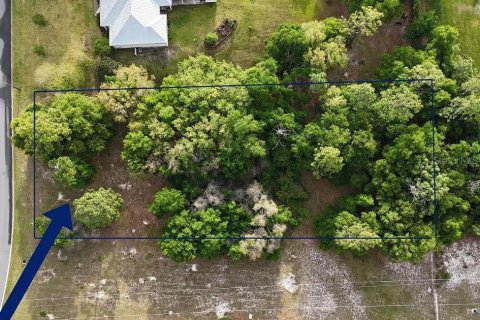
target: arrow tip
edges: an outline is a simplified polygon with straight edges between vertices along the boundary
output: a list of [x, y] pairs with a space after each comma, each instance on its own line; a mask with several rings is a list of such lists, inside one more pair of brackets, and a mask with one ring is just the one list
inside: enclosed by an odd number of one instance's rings
[[73, 226], [71, 214], [70, 203], [69, 205], [68, 203], [44, 213], [44, 215], [52, 220], [52, 221], [62, 225], [64, 227], [68, 228], [69, 230], [73, 230]]

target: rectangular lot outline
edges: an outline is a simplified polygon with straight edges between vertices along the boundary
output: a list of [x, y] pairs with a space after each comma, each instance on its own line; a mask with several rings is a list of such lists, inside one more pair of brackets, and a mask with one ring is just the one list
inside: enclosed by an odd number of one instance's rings
[[198, 238], [190, 237], [125, 237], [117, 236], [95, 237], [66, 237], [57, 239], [82, 240], [167, 240], [189, 241], [212, 240], [232, 240], [232, 241], [249, 239], [256, 240], [264, 239], [267, 240], [319, 240], [324, 241], [347, 240], [371, 240], [394, 241], [400, 240], [411, 241], [430, 240], [438, 237], [438, 216], [436, 190], [436, 153], [435, 138], [436, 112], [434, 100], [435, 96], [434, 79], [402, 79], [380, 80], [343, 80], [311, 82], [256, 83], [248, 84], [226, 84], [204, 85], [167, 86], [151, 87], [121, 88], [90, 88], [68, 89], [42, 89], [33, 91], [33, 190], [33, 221], [32, 225], [34, 239], [40, 240], [44, 236], [37, 236], [35, 228], [36, 208], [36, 171], [37, 165], [35, 132], [36, 134], [36, 103], [37, 95], [44, 94], [67, 93], [71, 92], [78, 93], [91, 93], [103, 91], [161, 90], [178, 89], [213, 88], [244, 87], [258, 87], [262, 86], [267, 87], [305, 87], [315, 85], [329, 85], [368, 84], [379, 84], [384, 83], [388, 84], [399, 83], [427, 83], [430, 94], [432, 134], [432, 155], [433, 177], [433, 217], [434, 237], [384, 237], [380, 235], [379, 237], [354, 237], [350, 236], [334, 237], [310, 237], [306, 236], [288, 237], [205, 237]]

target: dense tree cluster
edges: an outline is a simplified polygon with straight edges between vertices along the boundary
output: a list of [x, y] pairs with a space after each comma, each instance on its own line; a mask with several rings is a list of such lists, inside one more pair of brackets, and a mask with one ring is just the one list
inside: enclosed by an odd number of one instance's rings
[[282, 24], [273, 34], [267, 43], [267, 55], [271, 57], [277, 61], [279, 75], [290, 80], [294, 80], [298, 77], [307, 76], [315, 82], [326, 81], [326, 73], [329, 68], [342, 68], [346, 67], [348, 60], [347, 50], [358, 36], [372, 36], [382, 24], [383, 13], [371, 7], [362, 7], [357, 11], [352, 13], [348, 19], [331, 17], [321, 21], [312, 21], [301, 24]]
[[[350, 113], [355, 110], [355, 119], [362, 128], [370, 130], [376, 150], [372, 148], [371, 158], [360, 165], [356, 171], [348, 169], [348, 159], [336, 145], [338, 138], [330, 143], [321, 129], [330, 128], [321, 122], [325, 117], [329, 120], [330, 88], [325, 95], [323, 110], [317, 122], [323, 125], [307, 124], [293, 150], [307, 156], [316, 175], [331, 176], [332, 168], [337, 168], [338, 172], [334, 179], [349, 177], [350, 182], [363, 190], [359, 195], [346, 197], [334, 208], [330, 208], [325, 215], [321, 215], [317, 223], [318, 235], [322, 237], [343, 236], [364, 237], [368, 240], [339, 240], [321, 243], [323, 247], [364, 253], [373, 247], [379, 247], [394, 260], [420, 260], [424, 253], [442, 244], [457, 240], [465, 233], [478, 233], [479, 209], [479, 153], [478, 144], [479, 132], [478, 73], [472, 66], [471, 60], [461, 55], [458, 49], [458, 32], [450, 26], [437, 26], [431, 33], [430, 42], [422, 49], [418, 50], [408, 47], [397, 48], [394, 52], [383, 57], [376, 76], [389, 79], [433, 79], [433, 89], [427, 81], [400, 84], [378, 85], [375, 89], [362, 89], [363, 98], [354, 100], [367, 102], [366, 96], [371, 99], [364, 111], [346, 99], [335, 99], [337, 105], [346, 105]], [[434, 137], [431, 121], [431, 89], [435, 90], [435, 108], [438, 121]], [[438, 216], [438, 239], [434, 233], [434, 198]], [[392, 237], [415, 238], [420, 240], [397, 240], [379, 241], [375, 239]], [[336, 126], [349, 120], [348, 115], [343, 117], [337, 116], [334, 121]], [[336, 137], [349, 137], [334, 126], [337, 131]], [[339, 150], [334, 153], [329, 149], [327, 155], [324, 148], [335, 147]], [[345, 128], [355, 131], [355, 126], [349, 122]], [[360, 173], [365, 176], [360, 181], [355, 177]], [[362, 117], [362, 112], [370, 113], [368, 117]], [[348, 142], [346, 151], [354, 145]], [[436, 151], [434, 168], [433, 147]], [[363, 157], [355, 157], [356, 164]], [[338, 92], [351, 90], [343, 88]], [[314, 142], [313, 146], [305, 141]]]
[[[67, 93], [53, 97], [47, 104], [37, 103], [35, 107], [35, 152], [37, 157], [48, 162], [54, 173], [54, 180], [68, 187], [77, 187], [85, 185], [93, 175], [94, 169], [86, 162], [90, 156], [103, 150], [111, 135], [111, 120], [104, 105], [95, 98], [76, 93]], [[12, 120], [11, 124], [13, 132], [12, 140], [14, 145], [30, 155], [34, 154], [34, 113], [33, 106], [29, 106], [20, 116]]]
[[132, 172], [147, 172], [167, 174], [212, 174], [217, 172], [227, 177], [231, 177], [246, 174], [252, 167], [254, 161], [266, 155], [265, 142], [260, 136], [263, 129], [263, 123], [255, 119], [248, 109], [251, 99], [247, 88], [239, 86], [219, 87], [181, 88], [192, 84], [201, 85], [222, 84], [237, 85], [243, 83], [245, 75], [241, 69], [225, 62], [217, 62], [206, 56], [200, 56], [180, 62], [177, 74], [165, 78], [162, 85], [175, 88], [162, 89], [146, 95], [134, 114], [134, 119], [129, 123], [130, 131], [124, 141], [124, 149], [122, 156]]
[[[297, 223], [291, 211], [285, 207], [277, 205], [269, 196], [258, 182], [254, 182], [244, 188], [230, 190], [213, 182], [208, 185], [203, 194], [193, 201], [187, 209], [182, 209], [167, 220], [163, 236], [168, 239], [159, 241], [159, 246], [164, 254], [178, 261], [185, 261], [198, 257], [212, 257], [228, 253], [232, 258], [237, 259], [243, 255], [255, 260], [265, 254], [273, 254], [280, 246], [280, 240], [271, 238], [283, 237], [288, 225]], [[158, 194], [153, 204], [158, 203]], [[164, 189], [161, 193], [166, 193], [169, 189]], [[179, 211], [179, 206], [174, 209]]]
[[[85, 186], [95, 169], [87, 163], [88, 157], [104, 148], [110, 136], [110, 121], [128, 124], [121, 155], [131, 173], [165, 175], [173, 187], [159, 190], [148, 207], [153, 216], [166, 221], [159, 246], [164, 254], [178, 261], [229, 254], [234, 260], [245, 256], [253, 260], [278, 252], [281, 237], [300, 221], [306, 210], [302, 207], [308, 196], [300, 182], [300, 170], [310, 170], [316, 178], [327, 178], [338, 184], [351, 186], [356, 191], [319, 215], [316, 227], [318, 237], [336, 240], [321, 242], [321, 247], [363, 254], [376, 247], [395, 260], [419, 260], [428, 251], [460, 238], [464, 234], [480, 234], [480, 77], [470, 58], [461, 55], [458, 44], [458, 32], [454, 27], [438, 25], [435, 16], [417, 14], [406, 32], [415, 47], [399, 47], [382, 58], [375, 73], [378, 79], [400, 80], [380, 83], [316, 84], [309, 87], [289, 86], [280, 82], [307, 81], [326, 82], [329, 70], [346, 68], [349, 61], [348, 51], [359, 36], [372, 36], [383, 22], [397, 15], [400, 9], [399, 0], [349, 0], [352, 12], [348, 18], [328, 18], [322, 21], [280, 25], [267, 42], [265, 56], [246, 69], [203, 55], [191, 57], [179, 63], [177, 72], [164, 78], [160, 90], [115, 90], [126, 88], [153, 86], [153, 80], [143, 68], [132, 65], [109, 71], [101, 87], [108, 89], [93, 97], [74, 94], [54, 96], [49, 103], [37, 105], [36, 151], [40, 158], [47, 161], [55, 181], [69, 187]], [[90, 230], [109, 226], [119, 218], [123, 201], [114, 191], [102, 188], [85, 194], [74, 202], [76, 219]], [[33, 109], [29, 109], [12, 122], [14, 145], [33, 154]], [[432, 124], [432, 102], [438, 122]], [[435, 225], [435, 208], [438, 215], [438, 229]]]

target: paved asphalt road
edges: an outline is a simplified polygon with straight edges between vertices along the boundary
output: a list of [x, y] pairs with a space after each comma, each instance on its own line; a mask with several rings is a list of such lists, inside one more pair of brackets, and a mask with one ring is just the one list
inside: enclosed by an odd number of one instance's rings
[[11, 88], [10, 84], [12, 83], [11, 68], [11, 0], [0, 0], [0, 306], [3, 305], [4, 294], [8, 273], [8, 269], [10, 261], [12, 222], [12, 151], [10, 141], [10, 130], [9, 130], [11, 115]]

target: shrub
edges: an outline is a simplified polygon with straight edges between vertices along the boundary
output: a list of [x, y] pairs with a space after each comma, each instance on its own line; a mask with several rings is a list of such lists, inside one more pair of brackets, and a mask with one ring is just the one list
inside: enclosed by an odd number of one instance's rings
[[75, 208], [74, 217], [89, 229], [91, 230], [108, 227], [120, 218], [120, 210], [123, 204], [123, 200], [119, 194], [110, 189], [99, 188], [98, 190], [86, 192], [82, 197], [73, 202]]
[[114, 75], [114, 71], [120, 67], [121, 63], [115, 60], [114, 60], [107, 56], [103, 56], [99, 61], [95, 63], [95, 71], [97, 80], [102, 81], [104, 80], [105, 76], [110, 76]]
[[[40, 216], [35, 218], [35, 223], [34, 223], [36, 234], [36, 236], [43, 236], [51, 222], [50, 219], [47, 218], [43, 216]], [[67, 235], [68, 235], [66, 230], [65, 228], [61, 230], [61, 231], [54, 243], [54, 246], [59, 249], [65, 248], [72, 247], [74, 244], [73, 240], [67, 239]]]
[[33, 23], [41, 27], [44, 27], [48, 25], [48, 22], [45, 17], [41, 14], [36, 13], [32, 18]]
[[33, 51], [36, 55], [41, 56], [46, 56], [46, 52], [44, 47], [41, 45], [35, 45], [33, 49]]
[[99, 37], [101, 38], [97, 38], [94, 42], [93, 51], [96, 56], [105, 57], [103, 56], [108, 56], [111, 52], [111, 48], [109, 44], [109, 40], [108, 39], [104, 37]]
[[164, 188], [156, 194], [154, 200], [149, 207], [149, 211], [159, 218], [166, 213], [170, 213], [175, 214], [185, 209], [186, 201], [184, 194], [180, 190]]
[[76, 160], [66, 156], [63, 156], [53, 160], [49, 160], [48, 166], [53, 169], [53, 177], [56, 182], [64, 186], [69, 187], [81, 187], [85, 185], [93, 176], [95, 172], [95, 168], [89, 164], [81, 160]]
[[218, 39], [218, 35], [217, 34], [213, 32], [209, 32], [206, 37], [205, 40], [205, 44], [208, 46], [213, 46], [217, 43]]

